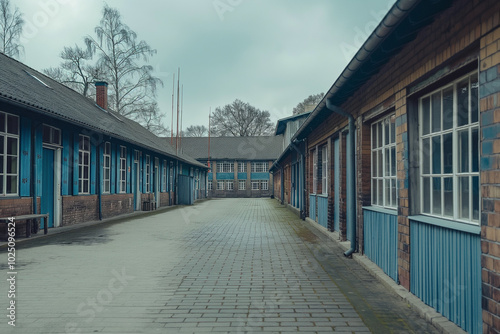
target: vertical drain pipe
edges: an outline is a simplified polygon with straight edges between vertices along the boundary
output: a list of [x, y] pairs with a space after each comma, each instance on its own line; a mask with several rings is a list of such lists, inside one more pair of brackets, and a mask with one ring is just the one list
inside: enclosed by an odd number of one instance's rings
[[296, 151], [300, 156], [300, 161], [298, 171], [299, 179], [298, 186], [299, 190], [297, 191], [301, 194], [299, 194], [299, 204], [300, 218], [305, 221], [305, 200], [304, 181], [305, 177], [304, 172], [304, 159], [305, 161], [304, 153], [298, 148], [299, 141], [295, 140], [291, 144], [291, 145]]
[[348, 118], [349, 122], [348, 128], [349, 134], [347, 157], [347, 195], [346, 193], [347, 201], [347, 213], [348, 223], [350, 227], [350, 237], [351, 245], [349, 250], [344, 253], [345, 257], [351, 256], [356, 250], [356, 211], [355, 207], [356, 201], [355, 168], [355, 132], [354, 117], [339, 107], [333, 105], [329, 99], [326, 99], [326, 108], [331, 111], [340, 115]]

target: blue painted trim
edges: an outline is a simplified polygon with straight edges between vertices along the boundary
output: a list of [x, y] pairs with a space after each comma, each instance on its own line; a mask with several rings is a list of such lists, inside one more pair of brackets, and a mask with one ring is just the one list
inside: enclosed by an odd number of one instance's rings
[[213, 180], [213, 173], [208, 173], [208, 180]]
[[263, 173], [251, 173], [251, 176], [250, 176], [252, 180], [268, 180], [269, 178], [269, 173], [265, 172], [261, 172]]
[[368, 206], [366, 207], [362, 207], [363, 210], [367, 210], [375, 212], [397, 216], [398, 214], [396, 209], [390, 209], [382, 207], [374, 206]]
[[422, 223], [439, 226], [445, 228], [478, 235], [481, 233], [481, 227], [465, 223], [443, 219], [422, 215], [416, 215], [407, 217], [411, 220]]
[[234, 180], [234, 173], [218, 173], [216, 174], [217, 180]]
[[70, 154], [70, 135], [68, 130], [62, 129], [62, 143], [63, 147], [62, 150], [62, 164], [61, 168], [62, 178], [62, 189], [61, 191], [63, 196], [66, 196], [70, 194], [70, 167], [69, 169], [71, 159]]
[[79, 193], [79, 133], [74, 133], [73, 138], [73, 183], [72, 188], [73, 186], [72, 193], [76, 197]]
[[246, 180], [247, 178], [247, 173], [238, 173], [237, 176], [239, 180]]
[[19, 150], [20, 158], [19, 169], [20, 181], [19, 193], [21, 197], [26, 197], [30, 196], [31, 174], [31, 120], [24, 117], [20, 119], [20, 146]]

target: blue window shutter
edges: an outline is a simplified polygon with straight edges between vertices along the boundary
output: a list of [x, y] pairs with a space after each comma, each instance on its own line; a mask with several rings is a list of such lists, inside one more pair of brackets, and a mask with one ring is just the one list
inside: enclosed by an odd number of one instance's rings
[[73, 187], [72, 192], [75, 196], [79, 194], [79, 135], [78, 133], [74, 133], [73, 150]]
[[43, 128], [41, 124], [35, 129], [35, 148], [36, 170], [36, 180], [37, 196], [42, 196], [42, 177], [43, 165], [42, 167], [43, 161], [43, 146], [42, 140]]
[[97, 153], [99, 157], [99, 167], [98, 165], [99, 171], [98, 169], [99, 180], [96, 181], [99, 182], [99, 191], [101, 195], [103, 192], [103, 185], [104, 187], [103, 180], [103, 175], [104, 159], [103, 155], [104, 149], [104, 141], [102, 144], [98, 146], [98, 151]]
[[90, 193], [92, 194], [96, 194], [96, 148], [94, 144], [93, 144], [91, 139], [90, 144]]
[[69, 168], [71, 159], [70, 154], [70, 140], [69, 131], [62, 129], [62, 145], [63, 145], [61, 162], [62, 164], [61, 168], [62, 178], [61, 182], [62, 184], [62, 189], [61, 191], [63, 196], [66, 196], [70, 194], [69, 190], [70, 188], [70, 179]]
[[30, 196], [30, 191], [31, 177], [30, 179], [32, 163], [31, 162], [31, 120], [23, 117], [20, 124], [20, 148], [19, 152], [20, 156], [20, 166], [19, 164], [20, 172], [20, 193], [19, 193], [21, 197], [26, 197]]
[[131, 171], [132, 167], [133, 151], [132, 147], [128, 145], [127, 150], [127, 193], [131, 193], [132, 176]]

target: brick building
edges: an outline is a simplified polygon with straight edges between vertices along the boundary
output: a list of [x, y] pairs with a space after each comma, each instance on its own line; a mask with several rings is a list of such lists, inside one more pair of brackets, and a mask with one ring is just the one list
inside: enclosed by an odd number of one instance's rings
[[[48, 227], [55, 227], [96, 220], [139, 210], [146, 210], [178, 203], [189, 203], [205, 194], [199, 186], [203, 186], [207, 168], [190, 157], [176, 153], [170, 146], [138, 124], [112, 111], [107, 109], [107, 83], [96, 83], [97, 103], [62, 85], [21, 63], [0, 53], [0, 217], [6, 217], [40, 213], [50, 213]], [[179, 186], [181, 178], [184, 186]]]
[[210, 142], [210, 158], [209, 153], [208, 137], [190, 137], [182, 138], [181, 144], [182, 152], [196, 159], [203, 164], [210, 162], [211, 170], [208, 174], [207, 188], [209, 197], [264, 197], [273, 195], [272, 176], [269, 172], [269, 168], [282, 150], [283, 142], [283, 136], [258, 136], [256, 137], [211, 137]]
[[281, 167], [305, 158], [305, 168], [299, 177], [305, 179], [304, 192], [299, 192], [306, 216], [338, 234], [341, 240], [350, 240], [351, 248], [346, 255], [359, 251], [380, 267], [389, 277], [469, 333], [500, 333], [500, 50], [500, 2], [491, 0], [477, 1], [456, 0], [420, 1], [398, 0], [380, 23], [291, 140], [289, 148], [283, 152], [273, 166], [276, 196], [290, 205], [291, 197], [287, 195], [294, 177], [276, 177]]

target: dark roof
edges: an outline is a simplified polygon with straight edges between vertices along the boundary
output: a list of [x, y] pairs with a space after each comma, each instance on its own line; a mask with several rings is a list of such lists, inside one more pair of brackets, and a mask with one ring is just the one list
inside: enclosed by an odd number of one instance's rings
[[[242, 160], [274, 160], [281, 154], [283, 143], [283, 136], [257, 136], [253, 137], [210, 137], [210, 159], [216, 160], [219, 159]], [[184, 153], [197, 159], [204, 160], [208, 159], [208, 137], [184, 137], [181, 141], [181, 146]], [[169, 141], [171, 139], [167, 138], [165, 140]]]
[[308, 111], [310, 112], [305, 112], [300, 114], [289, 116], [291, 117], [283, 118], [278, 120], [276, 126], [275, 135], [279, 135], [284, 133], [286, 129], [286, 124], [291, 121], [294, 121], [300, 118], [304, 117], [308, 117], [311, 113], [313, 111]]
[[91, 130], [111, 136], [136, 145], [198, 166], [203, 166], [194, 159], [185, 155], [176, 155], [174, 149], [169, 145], [136, 122], [109, 110], [105, 111], [97, 105], [94, 101], [59, 83], [39, 72], [5, 55], [0, 52], [0, 101], [40, 114], [53, 117]]
[[328, 116], [333, 113], [326, 108], [326, 99], [330, 99], [331, 103], [336, 106], [340, 106], [345, 102], [372, 77], [377, 74], [388, 61], [397, 54], [409, 43], [415, 39], [417, 35], [423, 28], [432, 23], [437, 15], [452, 5], [455, 0], [398, 0], [392, 7], [333, 84], [307, 120], [302, 125], [292, 139], [303, 139]]

